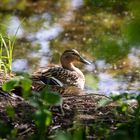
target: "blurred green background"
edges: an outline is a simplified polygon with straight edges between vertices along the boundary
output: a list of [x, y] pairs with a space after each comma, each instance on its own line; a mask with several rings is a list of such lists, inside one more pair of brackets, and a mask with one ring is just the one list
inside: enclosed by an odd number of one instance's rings
[[85, 67], [81, 66], [86, 77], [86, 87], [88, 90], [97, 91], [107, 94], [111, 92], [121, 92], [126, 91], [139, 92], [140, 88], [140, 22], [140, 0], [64, 0], [19, 0], [1, 0], [0, 9], [0, 33], [4, 36], [5, 35], [13, 36], [20, 25], [17, 35], [17, 40], [14, 49], [13, 71], [24, 71], [31, 72], [37, 70], [38, 67], [45, 66], [50, 63], [59, 63], [59, 57], [65, 49], [72, 48], [76, 49], [86, 58], [94, 62], [93, 65], [87, 66]]

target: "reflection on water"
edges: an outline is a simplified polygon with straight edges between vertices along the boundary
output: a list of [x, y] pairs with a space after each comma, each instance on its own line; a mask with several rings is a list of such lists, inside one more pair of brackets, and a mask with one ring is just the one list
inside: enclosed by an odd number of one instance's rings
[[28, 63], [26, 59], [15, 59], [12, 65], [13, 72], [14, 71], [18, 71], [16, 70], [26, 72], [28, 71]]
[[132, 48], [131, 52], [128, 54], [128, 58], [130, 59], [130, 62], [132, 66], [133, 68], [134, 66], [138, 68], [140, 67], [140, 49]]
[[[137, 92], [139, 90], [140, 82], [140, 81], [134, 81], [133, 83], [129, 83], [130, 78], [126, 79], [125, 77], [120, 77], [114, 78], [110, 75], [106, 73], [100, 73], [99, 76], [100, 79], [99, 84], [99, 91], [102, 93], [108, 94], [112, 92], [113, 93], [117, 93], [118, 91], [122, 93], [127, 91], [128, 93], [128, 91], [134, 93], [132, 92]], [[130, 84], [132, 85], [129, 85]]]
[[40, 29], [36, 34], [34, 34], [36, 39], [40, 41], [45, 41], [43, 40], [49, 41], [53, 39], [59, 35], [59, 34], [62, 30], [62, 29], [59, 25], [55, 25], [47, 28], [50, 28], [47, 30], [45, 30], [45, 28]]
[[[19, 38], [23, 37], [23, 33], [24, 31], [22, 27], [21, 25], [20, 27], [21, 23], [21, 22], [17, 16], [12, 16], [10, 19], [7, 30], [8, 35], [12, 35], [16, 34], [17, 38]], [[17, 30], [17, 34], [16, 32]]]
[[[20, 26], [17, 33], [17, 42], [15, 46], [13, 66], [13, 71], [28, 71], [30, 72], [36, 70], [37, 67], [41, 66], [45, 66], [49, 63], [59, 63], [58, 59], [63, 51], [67, 48], [76, 48], [88, 58], [95, 61], [93, 64], [84, 68], [88, 88], [97, 91], [97, 90], [107, 94], [107, 93], [121, 91], [140, 91], [140, 77], [137, 75], [140, 75], [140, 50], [138, 47], [132, 46], [131, 47], [125, 43], [121, 34], [120, 28], [124, 21], [129, 16], [128, 11], [125, 11], [126, 7], [124, 5], [124, 9], [109, 9], [110, 7], [105, 8], [100, 5], [96, 6], [88, 5], [87, 7], [84, 3], [84, 0], [71, 0], [65, 1], [61, 0], [57, 2], [45, 1], [49, 3], [49, 7], [41, 1], [33, 3], [30, 3], [30, 14], [26, 10], [20, 11], [18, 15], [17, 12], [9, 13], [0, 13], [0, 20], [2, 24], [6, 24], [8, 27], [5, 31], [10, 35], [15, 34], [16, 30]], [[37, 7], [35, 11], [34, 8], [35, 4]]]
[[100, 73], [99, 76], [100, 81], [99, 82], [99, 87], [100, 91], [104, 92], [105, 93], [109, 93], [110, 91], [114, 91], [118, 90], [118, 85], [119, 87], [117, 80], [118, 79], [113, 79], [112, 76], [106, 73]]
[[83, 0], [72, 0], [71, 3], [72, 7], [75, 9], [76, 9], [83, 5]]
[[[48, 64], [48, 57], [46, 57], [46, 54], [50, 52], [50, 44], [49, 42], [60, 34], [63, 30], [59, 25], [55, 25], [48, 27], [47, 31], [44, 26], [44, 29], [43, 27], [39, 29], [36, 33], [30, 33], [28, 37], [27, 38], [28, 40], [33, 42], [39, 44], [40, 48], [36, 54], [34, 54], [34, 56], [40, 56], [40, 59], [39, 66], [44, 66]], [[32, 56], [33, 58], [33, 54]], [[17, 68], [18, 70], [18, 67]]]

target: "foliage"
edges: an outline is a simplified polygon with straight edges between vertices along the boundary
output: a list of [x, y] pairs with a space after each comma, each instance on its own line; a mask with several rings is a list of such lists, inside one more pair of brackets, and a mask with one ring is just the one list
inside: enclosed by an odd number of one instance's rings
[[[118, 105], [116, 109], [114, 109], [114, 113], [118, 116], [122, 113], [122, 117], [119, 118], [123, 120], [123, 116], [124, 114], [126, 120], [124, 121], [119, 122], [115, 125], [116, 129], [112, 134], [109, 123], [104, 122], [94, 122], [92, 126], [89, 128], [83, 127], [79, 124], [75, 124], [72, 129], [68, 130], [60, 130], [56, 132], [54, 139], [57, 140], [63, 139], [66, 140], [82, 140], [86, 139], [87, 135], [92, 134], [93, 137], [100, 139], [104, 138], [108, 140], [115, 139], [126, 139], [137, 140], [139, 139], [140, 123], [140, 95], [124, 93], [123, 94], [117, 95], [110, 95], [111, 99], [104, 101], [100, 101], [99, 103], [99, 107], [104, 106], [112, 102], [116, 102]], [[32, 134], [29, 138], [30, 139], [34, 139], [36, 138], [44, 140], [47, 138], [49, 138], [48, 129], [52, 122], [52, 112], [49, 111], [50, 107], [56, 105], [61, 107], [62, 102], [59, 94], [52, 92], [47, 88], [42, 91], [43, 92], [37, 93], [39, 92], [32, 93], [32, 97], [27, 98], [32, 106], [35, 107], [36, 110], [32, 118], [34, 121], [38, 130], [36, 134]], [[26, 89], [26, 88], [31, 86], [30, 80], [26, 77], [17, 77], [7, 82], [3, 85], [3, 89], [7, 91], [11, 91], [16, 86], [21, 86], [21, 87]], [[6, 137], [13, 136], [11, 137], [16, 137], [17, 133], [16, 129], [13, 130], [8, 127], [10, 126], [5, 126], [1, 121], [0, 126], [0, 127], [4, 127], [6, 131], [1, 131], [1, 138]], [[7, 113], [12, 119], [14, 116], [15, 111], [11, 108], [7, 107]], [[137, 102], [137, 106], [133, 107], [135, 108], [130, 107], [129, 102], [134, 100]], [[25, 91], [28, 92], [26, 91], [28, 90], [23, 90], [23, 91], [25, 95]]]
[[[110, 134], [112, 135], [107, 139], [113, 139], [118, 140], [116, 139], [124, 140], [122, 139], [133, 140], [138, 140], [140, 136], [139, 131], [140, 133], [140, 122], [139, 124], [140, 120], [140, 95], [124, 93], [124, 94], [116, 96], [112, 96], [113, 101], [116, 101], [121, 104], [120, 105], [118, 109], [119, 113], [120, 111], [126, 113], [127, 117], [127, 120], [126, 121], [122, 123], [118, 123], [117, 125], [117, 129], [114, 134]], [[133, 103], [135, 99], [136, 103], [137, 101], [137, 106], [134, 106], [137, 108], [130, 108], [130, 106], [128, 102], [132, 101]]]
[[125, 55], [126, 57], [129, 51], [129, 47], [123, 42], [124, 41], [120, 39], [120, 40], [114, 37], [114, 38], [111, 36], [105, 36], [101, 38], [100, 42], [101, 42], [94, 50], [94, 54], [97, 58], [101, 59], [106, 60], [107, 63], [114, 63], [119, 60], [125, 57]]
[[130, 44], [135, 45], [139, 45], [140, 43], [140, 38], [139, 40], [140, 32], [140, 27], [139, 29], [140, 25], [140, 19], [138, 18], [136, 19], [135, 19], [131, 21], [128, 20], [127, 23], [124, 24], [125, 27], [128, 27], [126, 28], [124, 28], [123, 33], [124, 31], [124, 35], [127, 39]]
[[5, 91], [9, 92], [13, 90], [14, 88], [19, 87], [22, 89], [22, 93], [24, 98], [28, 97], [30, 94], [31, 83], [32, 83], [30, 79], [29, 80], [29, 75], [26, 75], [26, 77], [24, 76], [17, 76], [13, 78], [12, 79], [7, 81], [2, 85], [2, 89]]
[[[26, 99], [28, 99], [31, 105], [36, 108], [36, 110], [32, 119], [35, 120], [35, 123], [38, 128], [38, 133], [33, 135], [32, 137], [35, 137], [44, 140], [42, 139], [46, 139], [48, 130], [48, 128], [50, 125], [52, 121], [52, 114], [49, 110], [49, 107], [53, 105], [61, 105], [60, 95], [56, 93], [52, 92], [50, 92], [48, 88], [43, 90], [42, 92], [38, 93], [31, 93], [30, 90], [31, 84], [31, 80], [29, 79], [29, 75], [27, 74], [24, 74], [24, 76], [16, 76], [16, 77], [10, 80], [5, 82], [2, 87], [3, 90], [9, 92], [14, 91], [12, 90], [19, 87], [21, 88], [22, 96]], [[12, 134], [12, 129], [9, 128], [7, 131], [2, 132], [3, 134], [4, 135], [0, 135], [2, 137], [9, 137], [10, 134], [10, 137], [13, 133]], [[7, 113], [9, 117], [14, 117], [14, 113], [15, 113], [13, 109], [9, 107], [7, 107]], [[0, 126], [3, 127], [3, 122]], [[30, 98], [31, 94], [33, 96]], [[7, 129], [5, 125], [4, 128], [6, 128]], [[26, 75], [26, 78], [25, 76]]]
[[[12, 67], [13, 53], [14, 46], [16, 38], [16, 33], [13, 37], [9, 38], [11, 37], [4, 37], [1, 33], [0, 36], [0, 72], [3, 68], [6, 73], [9, 72], [13, 71], [12, 70]], [[17, 31], [16, 32], [17, 34]]]
[[135, 1], [130, 3], [128, 6], [131, 12], [132, 16], [130, 18], [126, 19], [123, 25], [122, 26], [122, 31], [125, 38], [131, 46], [132, 45], [139, 46], [140, 44], [140, 38], [139, 40], [140, 32], [140, 18], [139, 14], [140, 10], [138, 7], [140, 6], [140, 2], [136, 0]]
[[96, 7], [103, 8], [110, 12], [111, 11], [113, 11], [120, 12], [120, 13], [126, 10], [127, 8], [128, 10], [127, 6], [130, 1], [131, 0], [124, 0], [126, 1], [118, 0], [84, 0], [85, 4], [88, 5], [92, 6], [94, 9]]
[[[13, 46], [10, 39], [8, 39], [8, 44], [7, 46], [6, 39], [4, 39], [4, 38], [0, 33], [0, 71], [3, 67], [5, 71], [5, 72], [10, 71], [11, 71], [12, 61], [12, 56]], [[3, 54], [6, 53], [5, 55]]]
[[35, 124], [36, 124], [38, 128], [38, 132], [37, 135], [34, 136], [37, 137], [40, 139], [45, 139], [49, 136], [47, 136], [48, 131], [48, 127], [51, 125], [52, 121], [52, 114], [49, 110], [50, 106], [54, 105], [58, 105], [61, 106], [60, 95], [54, 92], [49, 91], [49, 89], [47, 88], [42, 91], [43, 92], [37, 93], [32, 93], [34, 94], [34, 98], [31, 99], [30, 102], [36, 109], [36, 111], [34, 115]]

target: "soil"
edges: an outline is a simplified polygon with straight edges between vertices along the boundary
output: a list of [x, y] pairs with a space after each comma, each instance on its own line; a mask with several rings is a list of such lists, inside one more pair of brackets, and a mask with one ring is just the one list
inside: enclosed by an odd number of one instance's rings
[[[62, 98], [63, 102], [62, 104], [62, 108], [59, 106], [49, 107], [53, 114], [53, 118], [52, 123], [49, 128], [48, 134], [51, 136], [52, 135], [59, 129], [69, 129], [76, 125], [82, 126], [91, 128], [90, 127], [94, 124], [100, 123], [105, 123], [113, 132], [115, 129], [115, 124], [126, 121], [125, 115], [120, 113], [120, 114], [115, 115], [114, 110], [119, 106], [115, 103], [111, 103], [105, 106], [100, 107], [98, 106], [100, 101], [103, 100], [111, 100], [107, 97], [103, 95], [94, 94], [86, 95], [75, 95], [69, 94], [71, 95], [63, 95]], [[23, 138], [23, 139], [30, 134], [32, 134], [36, 133], [37, 129], [33, 119], [33, 115], [36, 109], [32, 106], [31, 106], [29, 102], [21, 97], [16, 95], [13, 93], [8, 93], [1, 90], [0, 93], [0, 120], [2, 120], [8, 127], [13, 128], [17, 128], [18, 132], [18, 137]], [[10, 117], [7, 113], [7, 107], [11, 107], [14, 109], [15, 115], [14, 117]], [[93, 136], [91, 137], [90, 131], [86, 139], [94, 139]]]
[[[50, 125], [47, 133], [50, 137], [54, 135], [57, 130], [75, 130], [73, 129], [75, 126], [79, 126], [84, 129], [88, 128], [88, 132], [85, 137], [85, 139], [96, 139], [98, 134], [98, 131], [96, 134], [96, 128], [94, 128], [95, 130], [95, 134], [93, 137], [93, 130], [92, 132], [93, 127], [97, 126], [102, 127], [103, 123], [105, 127], [109, 128], [112, 133], [116, 128], [116, 124], [119, 123], [128, 121], [127, 120], [127, 116], [121, 112], [117, 112], [117, 108], [120, 106], [115, 102], [111, 102], [106, 105], [102, 106], [99, 106], [99, 103], [104, 100], [108, 101], [112, 101], [109, 97], [99, 94], [84, 94], [80, 95], [68, 94], [64, 94], [66, 95], [62, 95], [62, 106], [54, 106], [50, 107], [50, 111], [52, 112], [53, 116], [51, 125]], [[22, 140], [27, 139], [29, 135], [36, 134], [38, 130], [33, 118], [35, 118], [33, 116], [36, 110], [30, 103], [29, 100], [26, 100], [20, 96], [17, 95], [11, 92], [10, 93], [3, 91], [0, 87], [0, 124], [3, 124], [8, 128], [14, 129], [15, 127], [17, 130], [17, 138], [24, 139]], [[136, 106], [136, 103], [130, 103], [128, 108], [132, 108]], [[4, 80], [0, 82], [1, 85], [6, 78], [6, 80], [11, 78], [12, 77], [6, 75]], [[14, 110], [14, 115], [8, 114], [8, 110], [10, 110], [11, 108], [13, 112]], [[0, 78], [2, 78], [3, 73], [0, 73]]]

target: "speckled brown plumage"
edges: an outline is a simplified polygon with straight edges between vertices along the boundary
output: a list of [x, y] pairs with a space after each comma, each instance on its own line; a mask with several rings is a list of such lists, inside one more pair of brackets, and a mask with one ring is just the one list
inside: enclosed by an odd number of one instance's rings
[[71, 50], [66, 50], [62, 55], [60, 61], [61, 59], [61, 64], [62, 66], [55, 65], [51, 65], [45, 68], [46, 69], [41, 69], [34, 73], [33, 73], [32, 77], [33, 83], [33, 89], [38, 91], [41, 90], [48, 85], [49, 85], [49, 88], [54, 91], [57, 91], [62, 94], [63, 93], [66, 91], [68, 91], [69, 87], [72, 87], [69, 89], [74, 89], [74, 91], [76, 91], [75, 88], [82, 89], [84, 88], [85, 78], [82, 72], [76, 67], [75, 67], [74, 63], [77, 62], [81, 62], [87, 64], [89, 64], [89, 62], [82, 58], [79, 53], [75, 50], [73, 49], [69, 49]]

